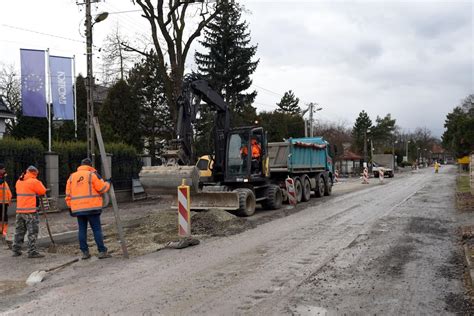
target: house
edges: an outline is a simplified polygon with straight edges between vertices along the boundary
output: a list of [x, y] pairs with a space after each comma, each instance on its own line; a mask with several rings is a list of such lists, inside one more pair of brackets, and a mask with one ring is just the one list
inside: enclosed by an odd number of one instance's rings
[[9, 109], [3, 100], [1, 96], [0, 97], [0, 139], [2, 139], [4, 134], [5, 134], [6, 128], [6, 123], [5, 121], [9, 119], [14, 119], [15, 117], [14, 113]]

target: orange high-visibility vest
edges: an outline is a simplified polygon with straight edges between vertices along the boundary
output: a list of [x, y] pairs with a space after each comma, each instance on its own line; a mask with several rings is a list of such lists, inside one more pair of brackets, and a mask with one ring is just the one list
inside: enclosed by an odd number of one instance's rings
[[42, 182], [37, 179], [37, 174], [27, 171], [22, 181], [20, 178], [16, 183], [17, 203], [16, 213], [34, 213], [37, 211], [36, 200], [36, 196], [46, 194], [46, 189], [42, 183]]
[[10, 204], [11, 202], [12, 194], [8, 184], [5, 180], [0, 186], [0, 204]]
[[101, 209], [103, 204], [102, 199], [102, 194], [106, 193], [110, 188], [110, 184], [101, 179], [97, 174], [95, 169], [87, 165], [78, 166], [77, 172], [71, 174], [67, 182], [66, 189], [66, 203], [73, 213], [80, 212], [84, 212]]

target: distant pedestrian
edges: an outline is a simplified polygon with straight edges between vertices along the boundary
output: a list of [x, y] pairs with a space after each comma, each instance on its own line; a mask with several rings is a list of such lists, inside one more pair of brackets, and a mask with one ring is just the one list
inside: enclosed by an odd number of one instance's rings
[[81, 161], [81, 166], [78, 167], [76, 172], [72, 173], [67, 181], [66, 190], [66, 201], [67, 205], [71, 210], [71, 215], [77, 218], [79, 230], [78, 234], [80, 249], [83, 254], [82, 259], [86, 260], [90, 258], [89, 248], [87, 242], [87, 229], [88, 223], [90, 224], [99, 253], [98, 258], [102, 259], [110, 257], [104, 244], [100, 218], [103, 202], [102, 197], [110, 188], [110, 184], [102, 179], [93, 167], [90, 158], [86, 158]]
[[5, 165], [2, 163], [0, 163], [0, 207], [1, 205], [0, 212], [0, 218], [1, 224], [0, 231], [5, 241], [7, 236], [8, 230], [8, 207], [11, 202], [12, 193], [6, 180], [7, 173], [6, 172]]
[[22, 254], [21, 248], [24, 241], [25, 234], [27, 234], [28, 242], [28, 258], [41, 258], [45, 256], [39, 253], [36, 247], [36, 243], [39, 231], [39, 220], [38, 216], [39, 196], [46, 194], [46, 188], [37, 178], [39, 171], [35, 166], [29, 166], [16, 183], [17, 205], [16, 212], [15, 235], [12, 249], [14, 257], [19, 256]]
[[434, 166], [435, 173], [438, 173], [440, 165], [437, 161], [435, 161]]

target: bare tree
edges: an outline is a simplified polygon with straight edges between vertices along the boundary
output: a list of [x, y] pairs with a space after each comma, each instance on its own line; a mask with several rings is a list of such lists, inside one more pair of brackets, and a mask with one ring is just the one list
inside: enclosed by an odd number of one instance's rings
[[[21, 112], [21, 84], [19, 75], [17, 74], [13, 65], [2, 65], [0, 69], [0, 95], [6, 103], [9, 108], [13, 111], [16, 116]], [[14, 119], [6, 121], [7, 132], [10, 133], [14, 127], [16, 123]]]
[[124, 43], [128, 42], [128, 40], [120, 31], [118, 24], [113, 31], [105, 38], [102, 49], [103, 82], [107, 85], [112, 83], [119, 79], [124, 79], [126, 73], [130, 70], [136, 53], [132, 53], [124, 47]]
[[[172, 121], [176, 123], [177, 111], [177, 101], [182, 89], [183, 78], [185, 69], [185, 62], [190, 50], [191, 45], [196, 38], [200, 36], [201, 32], [206, 25], [216, 16], [218, 4], [207, 0], [159, 0], [155, 1], [149, 0], [132, 0], [143, 9], [143, 17], [147, 19], [151, 27], [152, 39], [157, 56], [158, 62], [158, 70], [164, 82], [165, 96], [170, 110]], [[186, 28], [190, 18], [197, 21], [196, 25]], [[147, 56], [146, 52], [137, 50], [133, 47], [127, 46], [127, 48]], [[188, 9], [194, 15], [194, 19], [188, 11]]]

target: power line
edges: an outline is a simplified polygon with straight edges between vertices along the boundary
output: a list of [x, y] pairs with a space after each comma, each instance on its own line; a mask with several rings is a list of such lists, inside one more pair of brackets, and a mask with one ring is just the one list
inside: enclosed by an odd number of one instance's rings
[[24, 28], [10, 25], [4, 24], [1, 25], [1, 26], [22, 31], [29, 32], [46, 36], [48, 36], [62, 39], [76, 42], [85, 43], [85, 41], [83, 41], [66, 37], [61, 36], [47, 33], [36, 31], [29, 29]]

